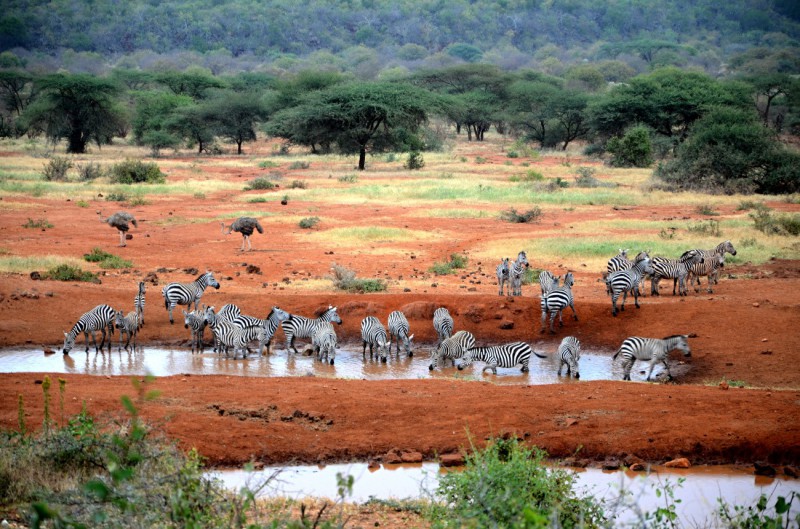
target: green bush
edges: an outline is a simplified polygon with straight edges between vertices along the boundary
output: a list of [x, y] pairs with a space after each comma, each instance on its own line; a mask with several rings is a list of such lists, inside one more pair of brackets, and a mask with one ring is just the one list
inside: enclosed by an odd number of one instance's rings
[[423, 168], [425, 164], [423, 157], [421, 153], [417, 151], [410, 152], [406, 161], [403, 167], [409, 170], [418, 170]]
[[35, 220], [29, 217], [25, 224], [22, 225], [22, 227], [27, 228], [35, 228], [44, 230], [45, 229], [54, 227], [54, 225], [50, 223], [46, 218], [42, 218]]
[[269, 190], [273, 189], [277, 186], [268, 179], [263, 177], [258, 177], [247, 184], [244, 189], [245, 191], [256, 190]]
[[508, 179], [512, 182], [522, 182], [526, 183], [535, 182], [539, 182], [544, 181], [545, 177], [541, 172], [531, 169], [523, 175], [513, 175]]
[[497, 527], [512, 528], [581, 527], [590, 528], [603, 526], [602, 506], [591, 496], [581, 497], [574, 491], [576, 478], [572, 472], [560, 469], [549, 470], [545, 463], [546, 453], [535, 447], [530, 450], [515, 439], [494, 439], [482, 450], [475, 450], [466, 457], [464, 471], [447, 473], [440, 476], [437, 494], [444, 501], [433, 504], [428, 515], [433, 527]]
[[317, 217], [307, 217], [299, 220], [299, 227], [305, 229], [310, 229], [317, 225], [321, 220]]
[[542, 215], [542, 209], [538, 206], [533, 206], [535, 207], [523, 213], [519, 212], [514, 208], [511, 208], [500, 213], [500, 219], [507, 222], [518, 223], [538, 222]]
[[107, 252], [96, 246], [89, 254], [84, 254], [83, 259], [89, 262], [97, 262], [102, 269], [110, 269], [131, 268], [133, 263], [120, 257]]
[[128, 195], [123, 192], [109, 192], [105, 197], [105, 201], [123, 202], [128, 200]]
[[648, 167], [653, 163], [652, 146], [650, 138], [650, 129], [645, 126], [639, 125], [627, 130], [622, 137], [614, 137], [609, 140], [606, 146], [607, 151], [612, 155], [610, 162], [614, 167]]
[[73, 165], [72, 161], [68, 158], [56, 156], [50, 159], [45, 165], [43, 169], [43, 175], [45, 180], [50, 181], [65, 181], [67, 178], [67, 172]]
[[437, 275], [445, 275], [453, 273], [458, 269], [466, 268], [468, 262], [468, 258], [462, 254], [452, 253], [448, 262], [436, 262], [431, 266], [430, 271]]
[[48, 279], [63, 281], [74, 281], [100, 283], [99, 279], [96, 274], [88, 271], [84, 271], [80, 268], [65, 264], [63, 264], [48, 270], [44, 275]]
[[754, 223], [754, 227], [758, 230], [766, 234], [770, 234], [792, 236], [800, 235], [800, 215], [793, 215], [789, 214], [783, 215], [773, 215], [773, 212], [767, 207], [762, 205], [753, 212], [749, 214]]
[[79, 179], [82, 181], [92, 181], [103, 176], [103, 171], [99, 163], [88, 162], [85, 164], [80, 164], [76, 165], [76, 169], [78, 173]]
[[157, 164], [153, 162], [143, 162], [139, 160], [126, 159], [125, 161], [115, 164], [110, 167], [108, 172], [110, 181], [113, 183], [125, 184], [144, 183], [164, 183], [166, 180], [166, 175], [162, 173]]
[[290, 164], [288, 168], [291, 169], [308, 169], [310, 166], [310, 162], [304, 161], [295, 161]]
[[267, 168], [276, 168], [280, 166], [281, 165], [277, 163], [270, 160], [266, 160], [259, 162], [258, 167], [266, 169]]
[[344, 183], [356, 183], [358, 180], [358, 176], [354, 174], [349, 174], [347, 175], [343, 175], [338, 178], [338, 181]]
[[337, 264], [333, 264], [332, 269], [334, 286], [338, 289], [353, 293], [365, 293], [386, 291], [387, 287], [386, 283], [379, 279], [358, 279], [355, 272], [343, 266]]
[[581, 167], [576, 168], [575, 186], [585, 188], [596, 188], [600, 187], [611, 188], [617, 187], [615, 183], [609, 182], [603, 182], [595, 177], [596, 171], [594, 168], [581, 166]]

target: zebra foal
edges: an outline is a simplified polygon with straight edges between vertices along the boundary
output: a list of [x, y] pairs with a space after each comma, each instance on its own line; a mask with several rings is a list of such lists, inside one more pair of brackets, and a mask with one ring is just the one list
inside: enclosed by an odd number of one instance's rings
[[461, 370], [470, 365], [475, 361], [483, 361], [486, 365], [482, 370], [482, 374], [489, 370], [495, 375], [497, 375], [497, 367], [508, 368], [512, 368], [521, 364], [521, 372], [525, 373], [529, 371], [529, 362], [531, 354], [535, 354], [538, 358], [545, 358], [547, 357], [536, 352], [526, 343], [520, 341], [511, 343], [486, 347], [475, 347], [469, 348], [457, 367]]
[[207, 323], [205, 316], [206, 309], [204, 308], [201, 310], [197, 310], [190, 312], [183, 309], [184, 319], [184, 327], [191, 330], [191, 353], [194, 354], [196, 348], [198, 353], [202, 353], [204, 346], [204, 333]]
[[558, 348], [556, 355], [559, 362], [559, 368], [557, 374], [560, 377], [562, 369], [565, 365], [567, 368], [566, 376], [569, 377], [571, 375], [578, 379], [580, 378], [578, 365], [580, 357], [580, 342], [575, 336], [568, 336], [563, 339]]
[[389, 351], [391, 353], [391, 346], [393, 338], [396, 343], [396, 353], [399, 357], [400, 347], [400, 342], [403, 341], [404, 350], [408, 357], [413, 356], [412, 346], [413, 334], [409, 335], [410, 327], [407, 319], [402, 311], [394, 311], [388, 315]]
[[85, 350], [88, 354], [89, 348], [88, 338], [90, 332], [95, 347], [95, 351], [98, 352], [98, 348], [96, 340], [95, 332], [100, 330], [102, 337], [99, 352], [103, 353], [103, 348], [106, 338], [106, 329], [108, 329], [108, 346], [109, 354], [111, 351], [111, 337], [113, 333], [116, 315], [116, 311], [110, 306], [105, 304], [101, 304], [82, 315], [74, 325], [69, 333], [64, 332], [65, 340], [62, 349], [63, 354], [67, 355], [74, 346], [77, 335], [82, 332], [85, 338]]
[[162, 293], [165, 303], [165, 307], [169, 315], [170, 323], [174, 324], [173, 316], [172, 312], [177, 305], [185, 305], [189, 306], [193, 303], [196, 311], [200, 300], [206, 288], [209, 286], [219, 289], [220, 285], [216, 280], [211, 271], [207, 271], [192, 282], [186, 283], [173, 282], [166, 285], [162, 288]]
[[121, 351], [123, 335], [128, 336], [125, 345], [125, 349], [128, 350], [131, 340], [133, 340], [133, 350], [136, 351], [136, 339], [140, 325], [139, 314], [135, 311], [130, 312], [126, 315], [124, 315], [123, 310], [116, 311], [115, 320], [115, 327], [120, 330], [119, 338], [118, 351]]
[[381, 362], [386, 363], [389, 351], [389, 342], [385, 328], [377, 318], [373, 316], [368, 316], [362, 320], [361, 325], [362, 349], [362, 359], [366, 360], [366, 348], [369, 344], [370, 354], [370, 359], [373, 359], [373, 347], [375, 350], [375, 358], [380, 360]]
[[654, 366], [658, 363], [664, 363], [670, 381], [672, 377], [667, 360], [669, 352], [676, 349], [682, 351], [685, 357], [691, 357], [691, 352], [687, 335], [673, 335], [663, 339], [632, 337], [626, 338], [613, 356], [612, 361], [616, 360], [618, 355], [622, 355], [623, 380], [630, 380], [630, 371], [636, 360], [645, 361], [651, 361], [646, 380], [650, 381]]
[[321, 322], [315, 329], [311, 338], [312, 345], [316, 352], [318, 360], [324, 362], [329, 361], [330, 365], [334, 365], [337, 342], [337, 337], [333, 325], [329, 322]]
[[313, 319], [291, 314], [289, 318], [281, 322], [281, 326], [285, 336], [287, 353], [294, 351], [297, 355], [299, 352], [294, 346], [294, 342], [295, 338], [299, 338], [310, 339], [317, 325], [323, 322], [330, 322], [342, 325], [342, 321], [337, 312], [337, 307], [329, 306], [317, 319]]

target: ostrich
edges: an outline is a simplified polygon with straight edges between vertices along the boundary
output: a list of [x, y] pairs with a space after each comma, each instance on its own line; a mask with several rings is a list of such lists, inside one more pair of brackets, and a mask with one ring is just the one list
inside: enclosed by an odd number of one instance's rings
[[251, 248], [251, 244], [249, 238], [255, 229], [260, 233], [263, 233], [263, 229], [257, 219], [250, 217], [240, 217], [231, 224], [226, 226], [224, 222], [222, 223], [222, 230], [223, 234], [229, 234], [233, 231], [241, 233], [243, 237], [241, 251], [245, 251], [245, 243], [246, 243], [249, 251]]
[[118, 230], [120, 237], [120, 247], [126, 247], [125, 238], [125, 234], [129, 229], [129, 223], [132, 223], [134, 227], [138, 227], [136, 219], [130, 214], [124, 211], [120, 211], [105, 219], [101, 218], [101, 221], [107, 223]]

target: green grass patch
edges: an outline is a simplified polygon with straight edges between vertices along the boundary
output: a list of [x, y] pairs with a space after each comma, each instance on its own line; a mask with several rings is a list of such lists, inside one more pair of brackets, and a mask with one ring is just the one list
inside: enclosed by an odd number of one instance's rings
[[247, 184], [244, 188], [245, 191], [256, 190], [269, 190], [273, 189], [277, 186], [268, 179], [263, 177], [258, 177]]
[[358, 279], [355, 272], [341, 265], [335, 264], [332, 266], [333, 276], [333, 282], [336, 289], [354, 293], [362, 293], [381, 292], [387, 289], [386, 283], [382, 280], [378, 279]]
[[88, 282], [99, 283], [99, 279], [97, 275], [89, 271], [85, 271], [78, 267], [66, 264], [62, 264], [49, 269], [43, 274], [43, 278], [48, 279], [62, 281]]
[[54, 268], [63, 265], [80, 266], [82, 261], [73, 258], [54, 255], [36, 256], [17, 256], [9, 255], [6, 250], [5, 252], [0, 253], [0, 271], [14, 273], [29, 273], [35, 271], [40, 271]]
[[305, 229], [311, 229], [317, 225], [320, 221], [319, 217], [307, 217], [300, 220], [298, 224], [300, 228]]
[[396, 228], [374, 227], [361, 227], [343, 228], [345, 227], [326, 230], [315, 233], [313, 236], [330, 243], [352, 243], [375, 242], [388, 243], [430, 239], [431, 235], [429, 232]]
[[110, 269], [131, 268], [133, 263], [120, 257], [107, 252], [96, 246], [89, 254], [84, 254], [84, 260], [98, 264], [102, 269]]
[[46, 219], [44, 218], [35, 219], [29, 218], [22, 226], [23, 228], [40, 229], [44, 230], [45, 229], [52, 228], [55, 226]]
[[430, 269], [431, 272], [437, 275], [446, 275], [454, 273], [457, 270], [466, 268], [469, 259], [463, 254], [452, 253], [448, 261], [435, 262]]

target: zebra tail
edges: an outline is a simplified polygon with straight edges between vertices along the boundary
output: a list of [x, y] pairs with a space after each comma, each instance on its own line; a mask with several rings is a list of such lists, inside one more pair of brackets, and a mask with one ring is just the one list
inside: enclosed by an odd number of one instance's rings
[[620, 352], [621, 352], [622, 348], [620, 347], [615, 353], [612, 357], [612, 361], [616, 359]]
[[543, 355], [538, 353], [534, 350], [532, 349], [533, 354], [538, 357], [543, 359], [548, 357], [545, 355]]

